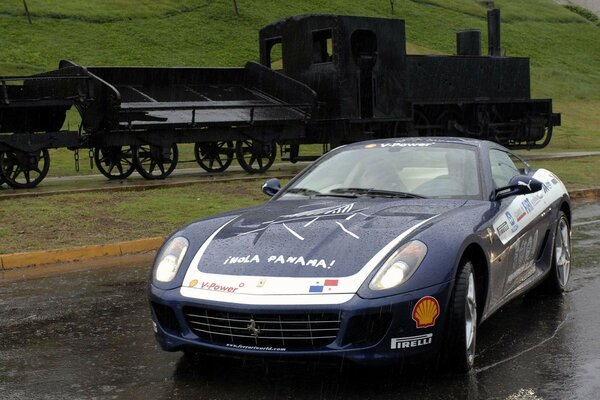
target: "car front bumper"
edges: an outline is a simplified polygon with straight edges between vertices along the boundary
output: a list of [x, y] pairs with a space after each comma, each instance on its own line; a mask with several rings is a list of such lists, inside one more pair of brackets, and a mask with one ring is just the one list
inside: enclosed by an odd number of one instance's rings
[[[289, 357], [340, 357], [361, 364], [384, 364], [415, 357], [425, 359], [438, 353], [444, 338], [445, 317], [453, 282], [446, 283], [407, 293], [375, 299], [364, 299], [356, 295], [350, 301], [337, 305], [297, 305], [273, 306], [201, 301], [182, 296], [179, 289], [164, 290], [149, 285], [149, 296], [156, 339], [163, 349], [169, 351], [202, 351], [232, 356]], [[418, 323], [413, 319], [415, 306], [420, 300], [427, 297], [433, 297], [439, 305], [437, 318], [427, 327], [417, 327]]]

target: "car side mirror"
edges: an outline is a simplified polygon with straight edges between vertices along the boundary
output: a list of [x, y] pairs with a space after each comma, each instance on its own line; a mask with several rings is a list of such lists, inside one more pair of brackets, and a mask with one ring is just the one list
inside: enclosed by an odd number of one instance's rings
[[273, 178], [268, 180], [263, 184], [261, 188], [262, 192], [269, 196], [273, 196], [280, 191], [281, 187], [280, 182], [277, 178]]
[[508, 186], [497, 188], [494, 193], [494, 200], [499, 201], [499, 200], [513, 196], [534, 193], [539, 191], [543, 189], [543, 184], [539, 181], [535, 179], [528, 176], [522, 175], [517, 175], [511, 179]]

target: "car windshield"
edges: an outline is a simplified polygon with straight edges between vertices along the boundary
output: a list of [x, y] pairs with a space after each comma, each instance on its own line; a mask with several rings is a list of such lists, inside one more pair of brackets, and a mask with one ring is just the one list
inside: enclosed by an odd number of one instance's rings
[[366, 196], [372, 197], [419, 198], [455, 198], [476, 199], [481, 198], [479, 171], [475, 148], [449, 143], [438, 143], [380, 142], [371, 144], [349, 146], [335, 151], [320, 160], [283, 192], [280, 198], [317, 197], [331, 196], [352, 198]]

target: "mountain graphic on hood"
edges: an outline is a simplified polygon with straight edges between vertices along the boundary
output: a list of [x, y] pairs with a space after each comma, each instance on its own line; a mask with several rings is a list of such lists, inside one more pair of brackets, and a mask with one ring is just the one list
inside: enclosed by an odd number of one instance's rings
[[202, 273], [247, 276], [300, 277], [314, 277], [321, 278], [350, 276], [356, 273], [377, 253], [400, 235], [425, 220], [461, 206], [465, 201], [449, 201], [423, 200], [382, 201], [378, 199], [361, 198], [353, 202], [342, 202], [337, 199], [316, 202], [312, 200], [283, 200], [270, 202], [261, 207], [249, 211], [232, 220], [216, 234], [206, 248], [197, 265], [190, 265]]

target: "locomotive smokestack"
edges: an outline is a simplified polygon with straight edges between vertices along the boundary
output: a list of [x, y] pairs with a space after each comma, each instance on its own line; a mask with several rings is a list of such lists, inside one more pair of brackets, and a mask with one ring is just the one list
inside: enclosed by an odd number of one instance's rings
[[500, 10], [498, 9], [487, 10], [488, 32], [488, 56], [501, 56], [500, 37]]
[[480, 30], [463, 30], [456, 33], [457, 47], [457, 55], [462, 56], [481, 56], [481, 34]]

